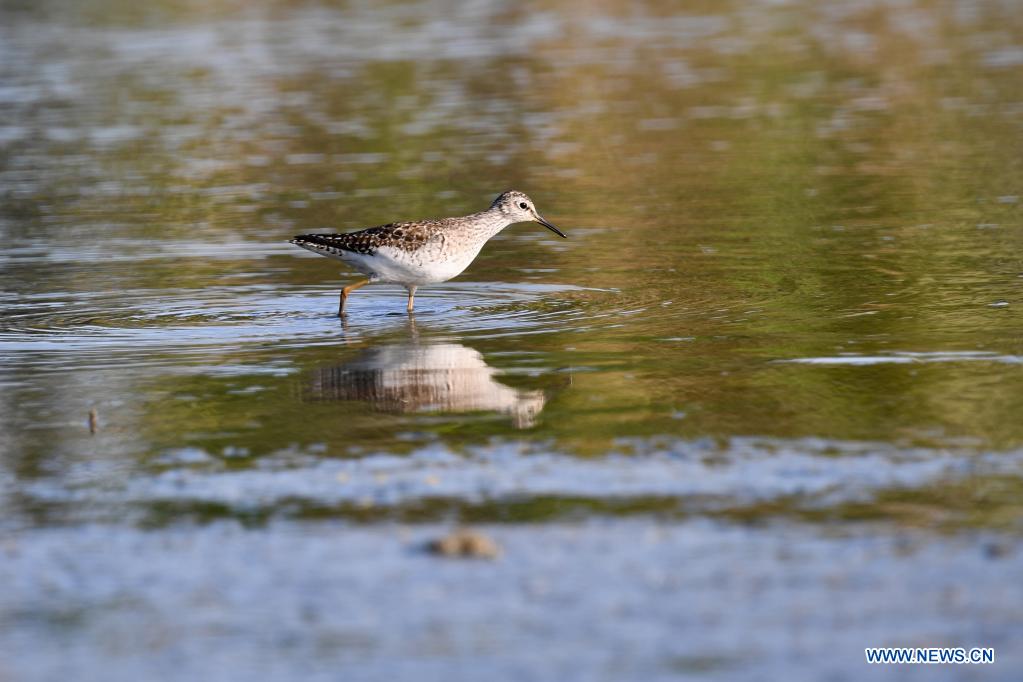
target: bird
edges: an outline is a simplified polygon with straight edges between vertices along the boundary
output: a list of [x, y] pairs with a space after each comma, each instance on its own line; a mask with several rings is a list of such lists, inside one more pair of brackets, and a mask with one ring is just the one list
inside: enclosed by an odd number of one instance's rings
[[533, 201], [521, 191], [510, 190], [500, 194], [486, 210], [465, 216], [386, 224], [348, 233], [312, 234], [297, 235], [288, 242], [318, 254], [344, 262], [366, 277], [342, 288], [337, 316], [345, 318], [347, 301], [353, 291], [370, 283], [396, 283], [404, 286], [408, 291], [407, 313], [413, 313], [415, 292], [421, 286], [447, 281], [462, 273], [473, 261], [487, 241], [510, 225], [522, 222], [537, 222], [563, 238], [568, 236], [538, 213]]

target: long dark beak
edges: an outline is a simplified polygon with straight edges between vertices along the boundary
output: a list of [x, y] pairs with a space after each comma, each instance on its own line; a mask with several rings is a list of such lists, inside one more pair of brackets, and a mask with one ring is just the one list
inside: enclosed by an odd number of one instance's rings
[[567, 235], [566, 235], [555, 226], [546, 220], [538, 214], [536, 214], [535, 218], [538, 223], [544, 226], [558, 235], [563, 238], [567, 239]]

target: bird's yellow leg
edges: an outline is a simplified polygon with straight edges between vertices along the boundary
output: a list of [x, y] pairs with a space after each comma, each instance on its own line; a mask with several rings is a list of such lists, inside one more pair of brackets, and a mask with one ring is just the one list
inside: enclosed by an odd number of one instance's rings
[[343, 288], [340, 296], [338, 316], [342, 318], [345, 314], [345, 309], [348, 296], [355, 290], [371, 282], [368, 278], [354, 283], [348, 286]]
[[408, 286], [408, 295], [407, 311], [409, 314], [413, 313], [414, 303], [414, 297], [417, 287], [415, 286]]

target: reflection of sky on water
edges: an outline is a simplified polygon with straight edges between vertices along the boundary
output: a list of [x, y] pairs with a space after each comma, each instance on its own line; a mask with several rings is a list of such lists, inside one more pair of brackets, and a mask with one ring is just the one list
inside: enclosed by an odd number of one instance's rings
[[[0, 628], [0, 646], [21, 655], [4, 660], [17, 679], [64, 679], [67, 669], [101, 671], [93, 679], [196, 680], [236, 673], [235, 679], [331, 681], [342, 671], [346, 680], [462, 680], [483, 669], [488, 680], [642, 680], [646, 682], [754, 678], [802, 681], [862, 678], [864, 641], [880, 645], [996, 647], [995, 666], [978, 666], [980, 679], [1011, 682], [1022, 664], [1018, 626], [1023, 593], [1017, 562], [995, 538], [930, 536], [915, 530], [891, 535], [866, 526], [835, 532], [817, 528], [724, 524], [702, 518], [670, 523], [613, 519], [566, 523], [493, 525], [481, 529], [503, 546], [503, 558], [497, 562], [445, 561], [427, 555], [420, 547], [449, 530], [446, 525], [391, 526], [273, 523], [253, 529], [231, 522], [150, 530], [96, 527], [48, 529], [0, 563], [0, 604], [21, 628]], [[909, 666], [870, 666], [870, 679], [888, 682], [915, 678]], [[961, 680], [963, 666], [929, 665], [918, 679]], [[54, 650], [53, 631], [59, 632], [59, 654], [27, 660], [26, 652]]]
[[[161, 505], [171, 505], [183, 516], [210, 514], [212, 504], [224, 515], [242, 513], [273, 517], [278, 508], [298, 517], [324, 510], [377, 509], [384, 518], [426, 519], [448, 511], [507, 507], [511, 513], [530, 514], [530, 499], [557, 499], [557, 505], [534, 512], [540, 520], [557, 520], [576, 509], [604, 505], [610, 509], [634, 507], [670, 516], [696, 514], [725, 517], [755, 515], [759, 506], [772, 505], [763, 518], [800, 517], [847, 505], [855, 506], [898, 489], [917, 489], [940, 495], [941, 485], [969, 484], [970, 479], [1023, 474], [1023, 451], [978, 456], [967, 449], [941, 451], [833, 441], [786, 441], [738, 439], [722, 444], [706, 441], [662, 443], [654, 439], [622, 442], [621, 451], [597, 458], [580, 458], [512, 442], [495, 443], [457, 454], [440, 444], [424, 447], [404, 456], [368, 455], [353, 459], [325, 459], [314, 452], [285, 451], [261, 458], [260, 467], [233, 472], [218, 456], [192, 448], [164, 453], [154, 474], [138, 476], [103, 491], [61, 489], [48, 485], [26, 486], [25, 495], [57, 509], [66, 504], [87, 504], [96, 521], [128, 508], [136, 518], [160, 517]], [[428, 505], [435, 505], [440, 512], [428, 513]], [[333, 427], [344, 431], [343, 421]]]

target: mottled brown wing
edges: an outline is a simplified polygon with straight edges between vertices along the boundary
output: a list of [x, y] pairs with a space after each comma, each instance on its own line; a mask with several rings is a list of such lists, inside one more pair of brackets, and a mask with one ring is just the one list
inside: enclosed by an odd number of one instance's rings
[[421, 247], [436, 231], [432, 222], [420, 222], [416, 223], [394, 223], [343, 234], [308, 234], [295, 236], [290, 242], [300, 245], [312, 245], [326, 251], [345, 251], [363, 254], [372, 254], [381, 246], [389, 246], [411, 252]]

